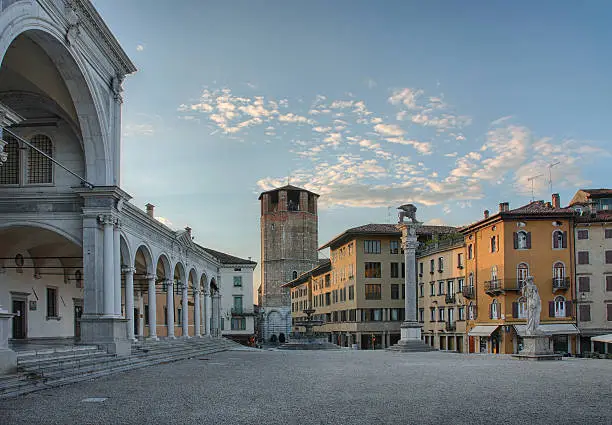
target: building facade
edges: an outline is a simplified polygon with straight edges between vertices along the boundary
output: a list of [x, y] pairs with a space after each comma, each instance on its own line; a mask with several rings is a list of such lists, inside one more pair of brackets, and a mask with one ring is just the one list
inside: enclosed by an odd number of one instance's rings
[[286, 339], [291, 330], [291, 305], [289, 292], [283, 285], [318, 265], [318, 220], [317, 201], [319, 195], [298, 187], [287, 185], [279, 188], [261, 193], [259, 197], [261, 212], [260, 222], [261, 236], [261, 329], [258, 333], [265, 341]]
[[467, 303], [468, 352], [516, 353], [520, 350], [526, 322], [526, 301], [520, 292], [527, 276], [533, 276], [542, 301], [541, 328], [553, 334], [553, 345], [556, 352], [575, 353], [577, 329], [575, 325], [574, 274], [573, 266], [574, 242], [572, 235], [574, 223], [574, 211], [568, 208], [561, 208], [559, 197], [555, 194], [551, 203], [536, 201], [510, 211], [508, 203], [501, 203], [497, 214], [491, 215], [486, 210], [483, 219], [462, 229], [466, 246], [466, 288], [474, 288], [473, 295]]
[[612, 189], [583, 189], [578, 191], [570, 202], [570, 207], [576, 211], [576, 218], [574, 234], [575, 244], [577, 324], [580, 331], [580, 343], [578, 348], [580, 353], [591, 352], [610, 353], [610, 344], [592, 341], [591, 337], [612, 333]]
[[119, 188], [122, 80], [136, 69], [89, 0], [23, 0], [0, 2], [0, 121], [3, 152], [0, 157], [0, 304], [15, 315], [11, 320], [10, 339], [67, 337], [103, 347], [116, 354], [129, 354], [133, 339], [218, 334], [220, 323], [220, 293], [224, 263], [194, 242], [189, 228], [175, 231], [156, 221], [152, 204], [145, 212], [130, 203], [130, 195]]
[[[386, 348], [396, 343], [400, 338], [400, 326], [404, 319], [404, 303], [405, 293], [404, 278], [405, 269], [403, 253], [400, 239], [401, 233], [394, 224], [371, 224], [349, 229], [320, 247], [320, 250], [330, 248], [330, 261], [287, 284], [293, 295], [293, 314], [295, 318], [303, 316], [302, 307], [310, 302], [315, 311], [315, 317], [325, 322], [315, 331], [326, 334], [330, 342], [346, 347], [353, 346], [363, 349]], [[454, 228], [439, 226], [423, 226], [419, 231], [419, 239], [424, 242], [432, 238], [435, 234], [452, 232]]]
[[469, 298], [464, 297], [465, 279], [465, 246], [464, 239], [461, 233], [425, 244], [417, 251], [418, 301], [418, 321], [423, 324], [422, 338], [424, 342], [437, 349], [461, 352], [468, 352], [466, 333], [466, 302]]

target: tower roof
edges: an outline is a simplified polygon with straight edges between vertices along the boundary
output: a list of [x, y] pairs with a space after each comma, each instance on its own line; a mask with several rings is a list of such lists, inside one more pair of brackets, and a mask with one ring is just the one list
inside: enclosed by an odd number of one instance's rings
[[266, 191], [263, 192], [259, 195], [258, 200], [261, 200], [262, 196], [265, 194], [274, 192], [282, 190], [289, 190], [302, 191], [307, 192], [313, 195], [317, 197], [321, 196], [317, 194], [306, 189], [298, 187], [289, 184], [284, 186]]

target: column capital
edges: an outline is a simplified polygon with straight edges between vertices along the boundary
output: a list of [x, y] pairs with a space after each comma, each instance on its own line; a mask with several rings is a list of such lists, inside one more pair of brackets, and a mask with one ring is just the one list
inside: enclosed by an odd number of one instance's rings
[[209, 290], [205, 290], [204, 289], [203, 294], [205, 297], [209, 297], [210, 296], [210, 292]]
[[134, 274], [136, 271], [137, 270], [133, 267], [125, 266], [127, 267], [122, 267], [121, 272], [127, 274]]
[[146, 274], [144, 277], [144, 279], [149, 280], [154, 280], [156, 279], [156, 275], [150, 274]]
[[97, 216], [98, 223], [105, 225], [115, 225], [117, 220], [112, 214], [101, 214]]

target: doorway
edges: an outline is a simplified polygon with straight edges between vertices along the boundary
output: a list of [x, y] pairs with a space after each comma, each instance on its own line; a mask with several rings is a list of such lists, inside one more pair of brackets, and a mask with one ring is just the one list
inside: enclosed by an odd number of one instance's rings
[[136, 336], [140, 336], [139, 332], [140, 326], [139, 327], [140, 319], [140, 311], [138, 308], [134, 308], [134, 313], [133, 318], [134, 318], [133, 322], [134, 328], [134, 335]]
[[83, 311], [83, 299], [73, 299], [74, 305], [74, 337], [76, 341], [80, 341], [81, 328], [80, 321]]
[[12, 330], [13, 328], [12, 337], [14, 339], [25, 339], [27, 336], [26, 306], [26, 300], [22, 299], [12, 299], [12, 313], [16, 315], [12, 318]]

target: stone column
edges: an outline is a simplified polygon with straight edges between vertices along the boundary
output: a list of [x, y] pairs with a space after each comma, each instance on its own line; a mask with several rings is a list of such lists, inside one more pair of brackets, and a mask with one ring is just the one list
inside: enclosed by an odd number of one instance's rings
[[200, 320], [201, 316], [200, 290], [194, 288], [194, 295], [193, 293], [194, 301], [194, 336], [199, 337], [201, 336]]
[[154, 340], [158, 340], [156, 329], [156, 319], [157, 321], [156, 312], [156, 294], [155, 275], [147, 275], [148, 283], [148, 301], [149, 329], [149, 339]]
[[116, 277], [114, 267], [115, 254], [114, 253], [114, 237], [113, 233], [114, 219], [111, 215], [104, 215], [99, 217], [99, 221], [102, 223], [103, 229], [103, 265], [104, 299], [104, 315], [108, 317], [116, 317], [115, 308], [115, 299], [114, 295], [115, 289], [115, 281]]
[[[416, 212], [417, 208], [411, 204], [405, 204], [400, 207], [400, 218], [397, 228], [402, 232], [402, 246], [404, 250], [405, 262], [405, 320], [401, 326], [401, 338], [397, 345], [392, 348], [401, 351], [430, 351], [430, 347], [423, 343], [421, 339], [421, 326], [418, 322], [417, 311], [417, 300], [416, 291], [417, 285], [416, 262], [416, 250], [418, 246], [417, 230], [422, 224], [416, 220]], [[411, 221], [403, 221], [406, 217]]]
[[123, 269], [125, 276], [125, 316], [127, 320], [127, 331], [128, 339], [131, 341], [135, 340], [134, 329], [134, 284], [133, 280], [135, 269], [131, 267], [127, 267]]
[[142, 340], [144, 337], [144, 328], [145, 330], [144, 323], [144, 299], [142, 291], [139, 291], [139, 302], [138, 306], [139, 314], [138, 322], [139, 330], [139, 336]]
[[182, 322], [183, 338], [189, 338], [189, 334], [188, 331], [189, 327], [188, 318], [188, 291], [189, 287], [188, 282], [183, 283], [182, 296]]
[[211, 294], [209, 290], [206, 290], [205, 293], [205, 327], [205, 331], [206, 335], [210, 336], [212, 335], [211, 322], [212, 305]]
[[114, 280], [115, 284], [114, 289], [114, 312], [117, 317], [122, 317], [121, 310], [122, 299], [121, 294], [121, 268], [120, 245], [120, 223], [118, 219], [116, 219], [114, 224], [113, 231], [113, 243], [114, 257], [113, 255]]
[[201, 330], [200, 334], [203, 335], [206, 333], [206, 318], [205, 307], [206, 303], [204, 293], [203, 289], [202, 291], [201, 289], [199, 294], [200, 302], [200, 309], [199, 314], [201, 326]]
[[167, 299], [166, 303], [167, 315], [167, 334], [168, 338], [173, 339], [175, 338], [175, 325], [174, 314], [175, 310], [174, 301], [174, 282], [171, 280], [166, 280], [165, 282], [167, 290]]

